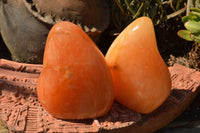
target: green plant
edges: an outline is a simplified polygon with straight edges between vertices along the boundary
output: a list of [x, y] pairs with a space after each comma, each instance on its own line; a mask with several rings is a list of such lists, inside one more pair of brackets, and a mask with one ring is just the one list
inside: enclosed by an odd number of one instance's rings
[[187, 30], [179, 30], [177, 34], [178, 34], [178, 36], [188, 41], [194, 41], [198, 43], [200, 43], [200, 9], [196, 8], [191, 8], [190, 11], [188, 15], [183, 17], [182, 20], [186, 29]]

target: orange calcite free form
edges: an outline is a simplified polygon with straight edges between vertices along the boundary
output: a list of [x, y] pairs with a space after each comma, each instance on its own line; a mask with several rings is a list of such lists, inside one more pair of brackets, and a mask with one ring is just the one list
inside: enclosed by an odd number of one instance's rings
[[93, 118], [104, 115], [110, 108], [113, 102], [114, 97], [113, 86], [112, 80], [110, 72], [103, 55], [94, 43], [83, 30], [76, 25], [70, 22], [63, 21], [54, 25], [50, 31], [47, 40], [44, 54], [43, 65], [43, 70], [40, 75], [38, 82], [37, 88], [37, 92], [39, 100], [44, 108], [48, 112], [53, 116], [57, 118], [66, 119], [80, 119]]
[[114, 84], [114, 89], [115, 99], [120, 103], [137, 112], [146, 114], [150, 113], [159, 107], [166, 99], [169, 95], [171, 90], [171, 83], [170, 74], [166, 65], [159, 53], [157, 46], [155, 34], [153, 25], [151, 19], [147, 17], [141, 17], [132, 22], [131, 24], [126, 27], [114, 41], [110, 47], [106, 55], [106, 60], [111, 72]]

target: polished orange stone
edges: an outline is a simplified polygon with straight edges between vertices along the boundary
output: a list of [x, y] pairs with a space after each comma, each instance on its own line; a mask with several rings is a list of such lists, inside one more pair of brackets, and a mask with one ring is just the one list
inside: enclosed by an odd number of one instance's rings
[[115, 99], [122, 104], [135, 111], [146, 114], [152, 112], [162, 104], [170, 94], [171, 83], [170, 74], [166, 65], [158, 51], [154, 29], [152, 21], [147, 17], [141, 17], [134, 21], [123, 30], [120, 34], [114, 41], [108, 51], [106, 55], [106, 60], [109, 67], [111, 71], [114, 84]]

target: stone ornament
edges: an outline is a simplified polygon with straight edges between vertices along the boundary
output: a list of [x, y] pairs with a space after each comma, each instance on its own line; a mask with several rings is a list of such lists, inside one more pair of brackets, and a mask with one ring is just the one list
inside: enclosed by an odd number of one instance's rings
[[53, 0], [23, 0], [23, 2], [26, 8], [37, 18], [43, 22], [52, 25], [60, 21], [69, 21], [73, 22], [78, 25], [85, 31], [88, 33], [98, 32], [102, 32], [109, 24], [109, 10], [107, 5], [104, 1], [100, 0], [61, 0], [57, 1]]
[[5, 4], [4, 2], [0, 0], [0, 30], [2, 37], [12, 56], [12, 59], [16, 61], [22, 62], [41, 63], [42, 63], [43, 58], [43, 54], [46, 38], [48, 34], [49, 29], [44, 25], [32, 16], [27, 10], [21, 0], [7, 0]]
[[19, 62], [34, 63], [42, 63], [44, 47], [45, 46], [46, 38], [51, 27], [56, 23], [60, 21], [70, 21], [80, 26], [94, 41], [98, 41], [100, 34], [108, 27], [110, 20], [110, 15], [109, 8], [105, 0], [58, 0], [60, 1], [51, 0], [0, 0], [0, 32], [5, 43], [12, 55], [12, 59]]

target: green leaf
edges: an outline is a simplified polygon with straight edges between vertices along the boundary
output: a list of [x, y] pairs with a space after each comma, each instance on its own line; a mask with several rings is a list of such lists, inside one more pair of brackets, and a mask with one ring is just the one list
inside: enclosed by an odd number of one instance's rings
[[200, 34], [191, 34], [191, 36], [192, 40], [198, 43], [200, 43]]
[[182, 19], [183, 23], [184, 23], [190, 20], [193, 21], [199, 22], [200, 20], [200, 13], [194, 12], [190, 12], [188, 16], [184, 16]]
[[192, 8], [189, 10], [200, 13], [200, 9], [196, 8]]
[[193, 14], [193, 19], [194, 21], [199, 22], [200, 20], [200, 13], [196, 12], [191, 12], [192, 16]]
[[185, 26], [187, 30], [191, 31], [191, 33], [200, 33], [200, 22], [191, 21], [187, 21], [184, 25]]
[[185, 16], [183, 17], [182, 18], [182, 22], [184, 23], [188, 21], [188, 20], [192, 20], [191, 19], [189, 16]]
[[191, 32], [187, 30], [179, 30], [177, 34], [178, 34], [178, 36], [188, 41], [193, 41], [190, 34], [191, 34]]
[[184, 23], [190, 20], [193, 21], [199, 22], [200, 20], [200, 9], [196, 8], [190, 8], [191, 11], [188, 16], [184, 16], [182, 19], [183, 23]]

